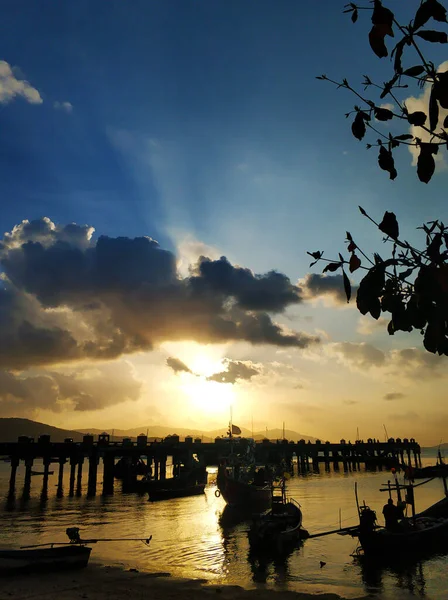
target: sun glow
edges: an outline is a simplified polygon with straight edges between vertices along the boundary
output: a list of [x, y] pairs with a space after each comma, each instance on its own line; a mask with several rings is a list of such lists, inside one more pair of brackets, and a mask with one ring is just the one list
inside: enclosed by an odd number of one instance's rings
[[191, 403], [192, 408], [205, 414], [220, 417], [228, 418], [230, 406], [234, 403], [235, 393], [232, 385], [220, 383], [212, 381], [208, 381], [203, 377], [190, 377], [188, 382], [185, 377], [180, 387], [189, 399]]

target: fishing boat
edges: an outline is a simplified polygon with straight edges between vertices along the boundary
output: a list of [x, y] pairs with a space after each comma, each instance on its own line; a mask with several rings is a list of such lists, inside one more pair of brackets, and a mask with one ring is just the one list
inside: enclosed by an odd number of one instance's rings
[[[395, 481], [393, 485], [389, 480], [379, 491], [389, 493], [389, 503], [396, 515], [386, 526], [378, 526], [376, 514], [366, 503], [361, 506], [357, 503], [360, 522], [359, 527], [353, 534], [357, 536], [362, 550], [365, 556], [376, 558], [387, 558], [398, 556], [438, 550], [443, 546], [448, 546], [448, 499], [445, 498], [419, 513], [415, 513], [415, 502], [414, 489], [429, 482], [430, 480], [425, 481], [415, 485], [411, 482], [404, 484], [400, 484], [395, 473]], [[411, 516], [405, 516], [405, 511], [409, 505], [411, 509]], [[397, 505], [393, 503], [392, 493], [396, 493]]]
[[299, 503], [292, 498], [288, 498], [286, 494], [285, 479], [282, 479], [279, 485], [272, 485], [271, 492], [271, 502], [272, 508], [268, 511], [254, 517], [253, 521], [248, 533], [249, 541], [252, 549], [268, 550], [276, 552], [282, 552], [292, 547], [296, 546], [301, 539], [306, 539], [309, 535], [307, 531], [302, 528], [302, 512]]
[[72, 527], [65, 530], [70, 542], [53, 542], [28, 546], [23, 546], [17, 549], [4, 548], [0, 550], [0, 576], [11, 575], [19, 573], [26, 573], [48, 571], [56, 571], [83, 568], [87, 566], [91, 552], [91, 545], [99, 542], [124, 541], [142, 541], [148, 544], [152, 538], [137, 538], [81, 539], [78, 527]]
[[157, 487], [149, 491], [149, 501], [156, 501], [193, 496], [204, 494], [206, 483], [201, 484], [185, 486]]
[[439, 449], [436, 464], [418, 468], [408, 468], [405, 472], [410, 480], [421, 479], [437, 477], [448, 477], [448, 465], [444, 462]]

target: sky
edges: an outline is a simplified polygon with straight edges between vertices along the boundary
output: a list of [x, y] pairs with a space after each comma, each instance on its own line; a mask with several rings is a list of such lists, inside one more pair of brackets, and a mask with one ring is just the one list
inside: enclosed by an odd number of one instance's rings
[[[298, 2], [291, 0], [161, 0], [49, 2], [42, 0], [4, 0], [0, 32], [0, 416], [22, 416], [65, 428], [127, 428], [160, 424], [206, 430], [227, 425], [231, 406], [236, 424], [257, 429], [287, 427], [303, 434], [331, 440], [377, 437], [413, 437], [427, 445], [445, 441], [448, 418], [446, 407], [447, 361], [424, 351], [419, 333], [386, 335], [387, 321], [360, 316], [353, 301], [347, 305], [339, 276], [322, 276], [322, 265], [311, 266], [307, 251], [323, 250], [331, 258], [343, 249], [347, 229], [368, 253], [382, 247], [382, 236], [358, 211], [359, 204], [378, 221], [386, 209], [395, 212], [407, 240], [423, 241], [415, 227], [436, 217], [446, 221], [446, 189], [448, 177], [444, 155], [438, 156], [436, 173], [429, 186], [418, 182], [411, 153], [402, 148], [396, 156], [399, 176], [394, 182], [378, 169], [376, 156], [352, 136], [346, 114], [356, 103], [348, 92], [316, 79], [319, 74], [360, 83], [365, 72], [380, 83], [389, 77], [390, 63], [373, 55], [366, 41], [370, 23], [364, 14], [354, 26], [338, 1]], [[428, 99], [423, 89], [402, 90], [416, 109]], [[438, 66], [447, 59], [443, 44], [431, 44], [431, 58]], [[390, 8], [405, 11], [401, 2], [391, 0]], [[354, 290], [360, 279], [353, 273]]]

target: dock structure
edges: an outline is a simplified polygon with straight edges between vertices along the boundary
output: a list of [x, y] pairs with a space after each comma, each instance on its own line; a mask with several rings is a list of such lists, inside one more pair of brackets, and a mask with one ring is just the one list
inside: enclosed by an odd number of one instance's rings
[[[184, 465], [198, 464], [203, 467], [217, 465], [227, 458], [232, 450], [228, 438], [216, 438], [214, 442], [204, 443], [201, 439], [188, 436], [182, 442], [176, 434], [160, 440], [150, 441], [142, 433], [135, 442], [127, 437], [121, 441], [111, 441], [109, 434], [103, 432], [96, 441], [92, 435], [85, 435], [82, 442], [75, 442], [69, 437], [63, 442], [51, 442], [50, 436], [42, 435], [36, 440], [21, 435], [17, 442], [0, 443], [0, 456], [9, 457], [11, 466], [9, 494], [12, 498], [15, 493], [17, 468], [22, 461], [26, 469], [22, 497], [28, 497], [30, 493], [34, 460], [41, 460], [44, 466], [42, 495], [47, 495], [49, 470], [51, 464], [57, 464], [57, 497], [63, 497], [64, 473], [65, 464], [70, 468], [68, 495], [82, 495], [83, 467], [87, 462], [87, 495], [93, 496], [97, 494], [98, 468], [102, 463], [102, 494], [107, 495], [114, 493], [117, 460], [133, 464], [141, 460], [150, 468], [154, 479], [159, 482], [167, 477], [167, 464], [170, 458], [174, 471]], [[265, 439], [255, 444], [256, 462], [261, 465], [273, 465], [297, 475], [320, 471], [322, 465], [326, 471], [331, 469], [349, 471], [410, 466], [421, 467], [420, 445], [412, 438], [391, 438], [386, 442], [370, 439], [353, 443], [342, 440], [338, 443], [279, 440], [273, 441]], [[236, 437], [235, 442], [244, 443], [244, 439], [240, 441]]]

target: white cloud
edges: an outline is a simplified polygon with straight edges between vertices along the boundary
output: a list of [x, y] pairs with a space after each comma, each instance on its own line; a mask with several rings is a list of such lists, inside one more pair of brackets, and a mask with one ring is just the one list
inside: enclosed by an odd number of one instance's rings
[[362, 335], [371, 335], [377, 332], [385, 333], [389, 320], [381, 316], [378, 320], [373, 319], [369, 316], [361, 316], [358, 321], [356, 332]]
[[55, 101], [53, 105], [56, 110], [61, 110], [67, 113], [72, 113], [73, 109], [73, 105], [69, 102], [65, 101], [63, 102]]
[[17, 79], [10, 65], [5, 61], [0, 61], [0, 103], [5, 104], [9, 103], [15, 98], [19, 96], [23, 98], [28, 102], [32, 104], [41, 104], [43, 101], [38, 90], [25, 80], [21, 79]]
[[[431, 90], [431, 85], [426, 84], [421, 95], [417, 97], [408, 97], [405, 101], [406, 107], [410, 113], [418, 111], [424, 112], [428, 115], [429, 107], [429, 102]], [[421, 127], [411, 126], [409, 130], [412, 135], [418, 137], [424, 142], [430, 142], [432, 136]], [[436, 165], [436, 169], [446, 169], [448, 165], [446, 163], [444, 156], [444, 152], [440, 152], [434, 156]], [[410, 152], [412, 156], [412, 165], [417, 166], [417, 159], [420, 151], [418, 147], [412, 146], [408, 146]], [[441, 126], [445, 118], [448, 114], [448, 110], [444, 109], [439, 106], [439, 125]], [[448, 60], [438, 66], [438, 72], [444, 72], [448, 70]]]

